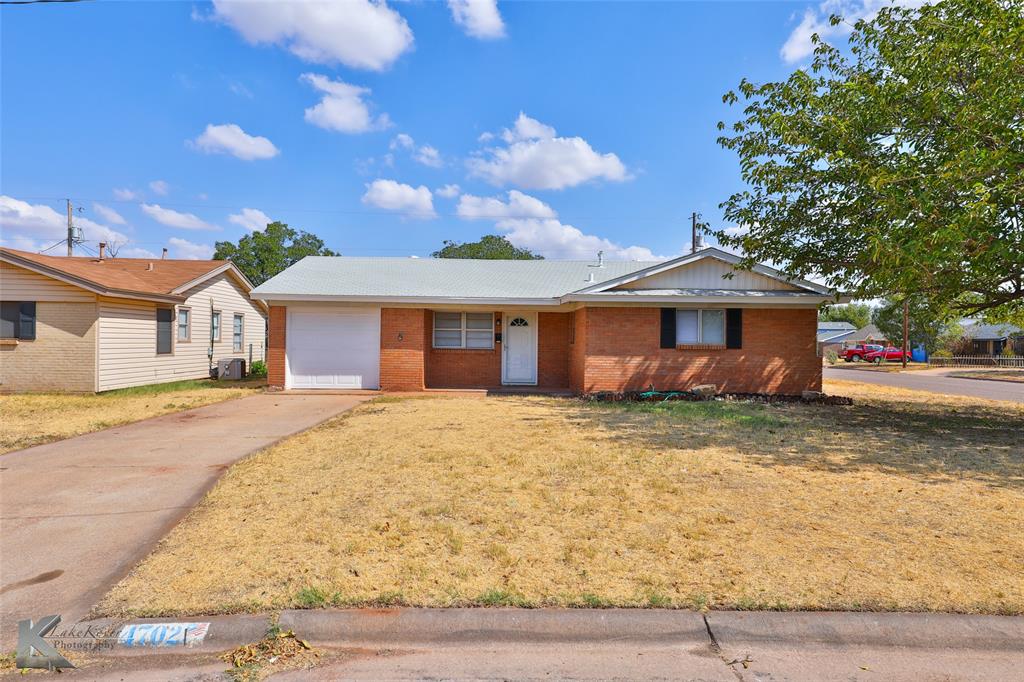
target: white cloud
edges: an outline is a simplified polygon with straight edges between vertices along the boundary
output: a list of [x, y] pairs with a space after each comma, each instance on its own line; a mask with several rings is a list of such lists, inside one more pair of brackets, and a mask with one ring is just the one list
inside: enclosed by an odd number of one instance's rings
[[[16, 248], [33, 251], [48, 247], [67, 236], [67, 215], [45, 204], [31, 204], [6, 195], [0, 195], [0, 243]], [[73, 224], [82, 229], [84, 238], [88, 241], [95, 242], [100, 241], [125, 243], [127, 236], [104, 225], [84, 217], [76, 215], [73, 219]], [[61, 249], [51, 253], [66, 253]]]
[[159, 206], [161, 205], [144, 203], [139, 205], [143, 211], [157, 222], [170, 227], [193, 230], [215, 230], [219, 228], [204, 221], [194, 214], [177, 211]]
[[146, 249], [139, 247], [126, 246], [118, 249], [116, 255], [118, 258], [157, 258], [156, 254]]
[[556, 212], [551, 206], [536, 198], [515, 190], [510, 190], [507, 201], [494, 197], [479, 197], [465, 194], [460, 197], [456, 212], [459, 217], [468, 220], [495, 220], [495, 227], [504, 234], [515, 246], [525, 248], [548, 258], [563, 259], [594, 259], [598, 251], [603, 251], [605, 256], [612, 259], [639, 260], [665, 260], [644, 246], [623, 246], [599, 236], [585, 233], [573, 226], [560, 221]]
[[429, 145], [422, 145], [413, 155], [413, 159], [419, 163], [430, 167], [437, 168], [443, 167], [444, 163], [437, 149]]
[[482, 39], [493, 39], [505, 37], [505, 27], [495, 0], [448, 0], [448, 5], [455, 23], [461, 27], [470, 36]]
[[96, 202], [93, 203], [93, 208], [96, 213], [107, 222], [120, 225], [126, 225], [126, 220], [118, 212], [111, 208]]
[[510, 144], [521, 141], [539, 139], [549, 139], [555, 137], [556, 133], [554, 128], [528, 116], [521, 111], [512, 129], [504, 129], [501, 134], [502, 139], [506, 142]]
[[453, 198], [459, 195], [461, 189], [458, 184], [448, 184], [436, 190], [435, 189], [435, 194], [444, 198]]
[[502, 136], [508, 146], [487, 148], [467, 161], [471, 173], [497, 186], [513, 185], [529, 189], [562, 189], [598, 179], [620, 182], [630, 177], [620, 159], [613, 153], [602, 154], [594, 150], [587, 141], [579, 137], [556, 137], [555, 129], [520, 113], [514, 127], [503, 131]]
[[[837, 37], [844, 37], [850, 33], [852, 24], [862, 19], [871, 20], [882, 7], [893, 5], [916, 7], [926, 4], [926, 0], [824, 0], [816, 8], [810, 7], [806, 9], [799, 23], [793, 30], [779, 52], [785, 62], [794, 63], [812, 55], [814, 48], [812, 37], [816, 33], [822, 41], [828, 42]], [[834, 13], [843, 17], [845, 21], [836, 26], [831, 25], [829, 19]]]
[[515, 246], [528, 249], [549, 258], [566, 259], [595, 259], [598, 251], [603, 251], [606, 258], [614, 259], [651, 261], [664, 260], [665, 257], [655, 255], [647, 247], [633, 246], [624, 247], [607, 239], [593, 235], [584, 233], [576, 227], [563, 223], [556, 219], [529, 219], [507, 219], [499, 221], [496, 225]]
[[171, 237], [168, 241], [170, 254], [172, 258], [195, 260], [205, 260], [211, 258], [215, 250], [212, 245], [194, 243], [187, 240], [175, 237]]
[[258, 209], [250, 208], [244, 208], [237, 214], [233, 214], [228, 217], [229, 222], [239, 225], [250, 231], [260, 231], [273, 221], [268, 215]]
[[491, 219], [496, 220], [510, 218], [554, 218], [558, 215], [551, 206], [536, 198], [512, 189], [508, 194], [508, 201], [505, 202], [498, 198], [490, 197], [481, 197], [465, 194], [461, 196], [456, 209], [457, 215], [464, 219]]
[[722, 231], [727, 235], [732, 236], [741, 236], [746, 234], [750, 232], [750, 227], [745, 225], [739, 225], [726, 228]]
[[413, 44], [413, 34], [404, 18], [383, 1], [351, 0], [340, 2], [293, 1], [289, 2], [248, 2], [233, 0], [214, 0], [213, 17], [238, 31], [251, 44], [277, 44], [283, 46], [304, 61], [325, 64], [343, 64], [350, 67], [380, 71], [388, 67]]
[[389, 144], [389, 149], [393, 150], [402, 149], [412, 149], [415, 145], [414, 140], [411, 136], [405, 133], [399, 133], [393, 138]]
[[253, 99], [254, 95], [251, 90], [242, 83], [236, 81], [229, 83], [229, 90], [233, 93], [248, 99]]
[[127, 188], [114, 188], [112, 192], [116, 199], [123, 201], [133, 201], [142, 197], [139, 193]]
[[432, 201], [432, 192], [425, 186], [414, 187], [391, 180], [379, 179], [367, 185], [367, 191], [362, 198], [363, 203], [392, 211], [401, 212], [410, 217], [421, 218], [431, 218], [436, 217]]
[[392, 124], [386, 113], [374, 118], [362, 96], [371, 93], [368, 88], [353, 85], [318, 74], [306, 73], [300, 78], [324, 94], [319, 104], [305, 110], [305, 121], [322, 128], [347, 133], [360, 133], [388, 128]]
[[163, 196], [167, 195], [169, 193], [170, 187], [166, 181], [162, 180], [154, 180], [149, 183], [149, 186], [152, 191], [157, 194]]
[[272, 158], [279, 154], [279, 149], [266, 137], [249, 135], [242, 128], [235, 124], [224, 124], [218, 125], [208, 124], [203, 132], [195, 140], [189, 142], [196, 148], [206, 153], [225, 153], [247, 161], [266, 159]]

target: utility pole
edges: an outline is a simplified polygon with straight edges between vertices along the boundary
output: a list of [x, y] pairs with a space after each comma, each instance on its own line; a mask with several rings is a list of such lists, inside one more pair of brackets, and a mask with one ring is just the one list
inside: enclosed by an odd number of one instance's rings
[[73, 249], [74, 239], [72, 217], [73, 213], [73, 209], [71, 200], [67, 198], [67, 256], [71, 257], [73, 254]]
[[909, 306], [908, 299], [905, 295], [903, 302], [903, 334], [902, 357], [902, 365], [903, 369], [906, 369], [907, 363], [906, 355], [908, 350], [909, 315]]
[[695, 253], [698, 249], [697, 236], [697, 224], [698, 214], [697, 212], [693, 212], [691, 217], [692, 221], [692, 234], [691, 249], [691, 253]]

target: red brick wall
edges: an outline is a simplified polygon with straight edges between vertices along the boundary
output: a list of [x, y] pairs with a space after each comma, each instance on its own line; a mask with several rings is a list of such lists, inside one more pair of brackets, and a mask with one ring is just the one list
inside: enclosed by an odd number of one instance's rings
[[[652, 384], [658, 390], [683, 389], [696, 384], [713, 383], [724, 392], [798, 394], [805, 390], [821, 390], [821, 361], [816, 354], [817, 311], [813, 309], [745, 309], [743, 313], [743, 348], [728, 350], [681, 350], [660, 348], [660, 310], [656, 308], [612, 308], [593, 307], [585, 309], [585, 363], [581, 384], [583, 392], [634, 390], [645, 389]], [[578, 329], [576, 343], [581, 341]]]
[[382, 390], [399, 391], [414, 391], [423, 390], [425, 386], [425, 351], [427, 339], [425, 330], [429, 322], [429, 312], [423, 309], [403, 309], [381, 308], [381, 330], [380, 385]]
[[283, 389], [285, 385], [285, 358], [287, 309], [283, 306], [271, 306], [268, 324], [268, 340], [267, 357], [268, 383], [271, 388]]
[[567, 313], [552, 313], [540, 312], [538, 316], [538, 388], [569, 388], [570, 324], [571, 315]]

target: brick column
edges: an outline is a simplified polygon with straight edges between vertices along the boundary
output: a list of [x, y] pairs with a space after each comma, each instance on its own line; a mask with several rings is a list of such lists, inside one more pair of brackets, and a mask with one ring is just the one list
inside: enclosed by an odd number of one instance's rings
[[382, 308], [380, 340], [381, 345], [380, 366], [380, 390], [391, 391], [422, 391], [425, 387], [425, 343], [426, 339], [425, 322], [427, 317], [424, 309], [418, 308], [408, 309]]
[[283, 390], [285, 386], [285, 360], [287, 307], [282, 306], [270, 306], [268, 333], [267, 363], [268, 369], [268, 384], [272, 389]]

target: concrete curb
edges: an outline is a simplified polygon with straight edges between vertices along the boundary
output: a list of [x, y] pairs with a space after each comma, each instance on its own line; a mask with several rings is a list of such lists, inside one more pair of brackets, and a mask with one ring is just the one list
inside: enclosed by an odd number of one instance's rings
[[741, 612], [713, 611], [706, 614], [709, 629], [723, 646], [763, 643], [823, 644], [845, 646], [871, 646], [912, 648], [973, 649], [1024, 651], [1024, 617], [922, 613], [812, 612]]
[[[677, 610], [611, 609], [421, 608], [367, 608], [363, 609], [291, 610], [280, 612], [279, 625], [316, 646], [335, 647], [383, 648], [428, 646], [439, 647], [481, 643], [534, 644], [636, 643], [707, 646], [712, 640], [721, 647], [731, 649], [767, 644], [803, 647], [809, 644], [914, 649], [939, 649], [1024, 651], [1024, 617], [918, 613], [810, 612], [698, 612]], [[117, 647], [106, 655], [191, 654], [226, 650], [263, 639], [271, 619], [267, 613], [203, 617], [139, 618], [120, 621], [105, 619], [85, 622], [98, 627], [133, 623], [210, 622], [209, 633], [201, 644], [187, 647]]]
[[514, 643], [640, 641], [648, 643], [708, 643], [707, 628], [700, 613], [686, 611], [621, 609], [545, 609], [477, 608], [431, 609], [384, 608], [374, 609], [311, 611], [295, 610], [281, 612], [280, 624], [315, 644], [339, 646], [386, 646], [423, 644], [438, 645], [491, 641]]

